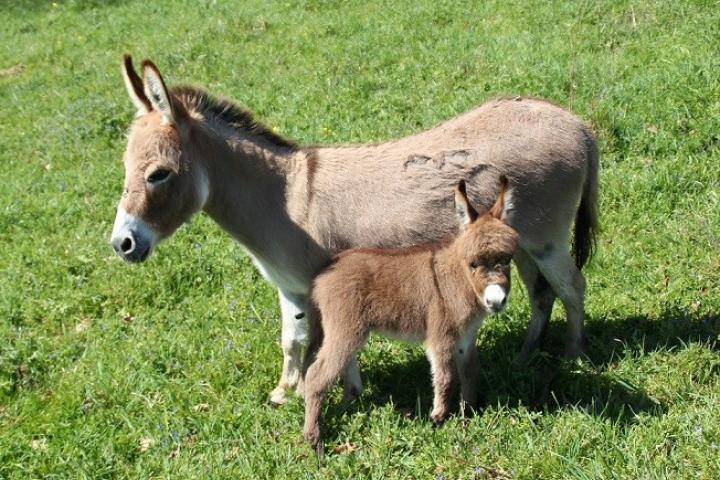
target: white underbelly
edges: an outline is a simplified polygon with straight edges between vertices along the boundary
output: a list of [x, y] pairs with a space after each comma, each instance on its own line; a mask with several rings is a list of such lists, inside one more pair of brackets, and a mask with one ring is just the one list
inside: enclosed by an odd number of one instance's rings
[[393, 330], [388, 330], [384, 329], [382, 330], [377, 330], [377, 333], [387, 338], [404, 342], [409, 343], [421, 343], [425, 341], [425, 334], [408, 333], [404, 333]]
[[306, 295], [309, 291], [310, 285], [293, 275], [288, 271], [283, 271], [271, 263], [262, 260], [251, 252], [247, 251], [254, 264], [262, 276], [269, 282], [287, 295]]

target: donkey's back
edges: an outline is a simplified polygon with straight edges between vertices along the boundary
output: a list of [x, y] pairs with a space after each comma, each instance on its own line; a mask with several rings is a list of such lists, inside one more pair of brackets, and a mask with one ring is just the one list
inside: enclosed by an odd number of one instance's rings
[[[515, 261], [531, 298], [532, 313], [531, 324], [522, 352], [526, 357], [541, 343], [555, 298], [560, 298], [568, 314], [571, 329], [566, 352], [572, 356], [579, 354], [585, 341], [583, 327], [585, 282], [580, 270], [592, 251], [597, 225], [598, 157], [594, 135], [575, 115], [554, 104], [539, 99], [518, 97], [495, 99], [421, 133], [379, 144], [316, 148], [312, 150], [313, 160], [301, 198], [290, 198], [290, 212], [301, 212], [296, 218], [317, 242], [331, 252], [357, 246], [376, 247], [399, 247], [436, 241], [453, 234], [457, 229], [451, 219], [452, 203], [445, 193], [462, 179], [467, 179], [469, 200], [482, 208], [489, 207], [498, 194], [497, 176], [507, 175], [513, 195], [507, 201], [507, 223], [519, 233], [520, 249]], [[574, 260], [568, 247], [572, 239]]]
[[336, 251], [355, 246], [397, 247], [441, 240], [454, 232], [455, 227], [447, 214], [453, 206], [444, 193], [466, 178], [470, 200], [481, 207], [488, 208], [498, 194], [497, 178], [500, 173], [509, 177], [513, 195], [508, 221], [520, 234], [528, 248], [545, 245], [549, 231], [554, 236], [566, 236], [573, 223], [585, 186], [597, 172], [597, 156], [594, 137], [587, 127], [574, 115], [558, 106], [539, 99], [518, 97], [495, 99], [421, 133], [379, 144], [320, 148], [310, 187], [315, 194], [309, 206], [310, 230], [316, 229], [321, 242]]

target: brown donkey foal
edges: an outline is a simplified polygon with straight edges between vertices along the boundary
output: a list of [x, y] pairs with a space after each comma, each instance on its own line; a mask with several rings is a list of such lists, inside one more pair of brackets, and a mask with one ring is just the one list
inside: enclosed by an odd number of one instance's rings
[[[468, 202], [464, 181], [460, 182], [455, 191], [456, 212], [461, 225], [459, 234], [454, 240], [439, 244], [397, 249], [378, 249], [356, 248], [340, 253], [314, 281], [311, 299], [321, 315], [311, 315], [322, 323], [311, 325], [306, 365], [310, 364], [305, 376], [305, 437], [321, 454], [320, 413], [326, 391], [342, 373], [353, 375], [347, 367], [355, 364], [357, 351], [365, 344], [371, 330], [408, 340], [424, 341], [433, 373], [434, 402], [431, 419], [434, 424], [442, 423], [449, 414], [449, 401], [458, 372], [460, 379], [463, 404], [476, 408], [477, 352], [475, 346], [476, 334], [484, 316], [504, 309], [510, 287], [510, 261], [518, 246], [518, 233], [502, 221], [507, 179], [501, 176], [502, 187], [494, 207], [479, 215]], [[352, 381], [345, 381], [344, 404], [356, 396]]]

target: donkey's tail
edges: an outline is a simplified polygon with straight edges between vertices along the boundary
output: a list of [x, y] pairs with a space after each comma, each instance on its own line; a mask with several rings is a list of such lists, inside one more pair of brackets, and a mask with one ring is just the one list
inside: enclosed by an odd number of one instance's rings
[[572, 251], [576, 265], [580, 270], [592, 256], [595, 251], [599, 227], [598, 216], [598, 188], [599, 166], [599, 155], [595, 139], [590, 131], [586, 131], [586, 140], [588, 160], [588, 165], [585, 182], [581, 199], [576, 215]]

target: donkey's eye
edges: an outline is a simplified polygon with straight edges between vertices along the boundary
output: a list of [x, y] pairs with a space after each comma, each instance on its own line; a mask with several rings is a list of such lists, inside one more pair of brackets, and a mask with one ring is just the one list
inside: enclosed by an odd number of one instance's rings
[[470, 266], [471, 271], [475, 271], [480, 266], [479, 262], [475, 261], [474, 261], [472, 262], [471, 262], [469, 266]]
[[173, 173], [169, 170], [163, 169], [158, 169], [153, 172], [147, 177], [147, 182], [153, 184], [157, 184], [169, 178], [170, 174]]

